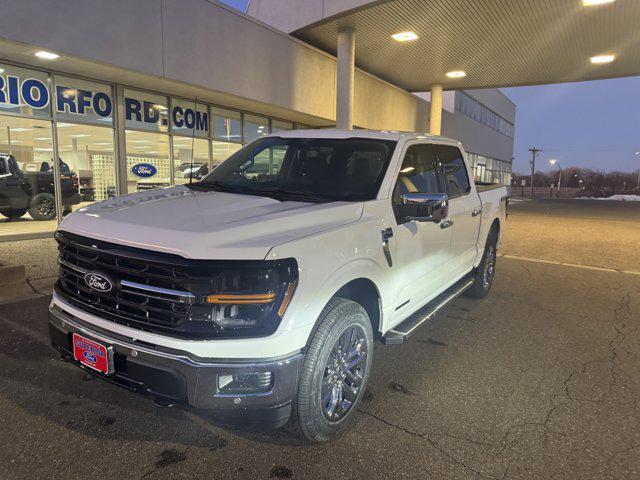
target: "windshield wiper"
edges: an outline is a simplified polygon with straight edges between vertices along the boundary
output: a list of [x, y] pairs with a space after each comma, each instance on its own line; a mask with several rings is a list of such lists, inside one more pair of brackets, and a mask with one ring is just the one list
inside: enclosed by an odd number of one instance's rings
[[246, 189], [239, 187], [216, 181], [211, 182], [196, 182], [186, 186], [194, 188], [204, 188], [229, 192], [234, 193], [246, 193]]
[[324, 196], [317, 195], [310, 192], [300, 191], [287, 189], [282, 187], [278, 187], [276, 188], [252, 188], [248, 189], [249, 192], [260, 195], [263, 194], [268, 196], [273, 195], [280, 195], [300, 197], [323, 202], [332, 201], [331, 199]]

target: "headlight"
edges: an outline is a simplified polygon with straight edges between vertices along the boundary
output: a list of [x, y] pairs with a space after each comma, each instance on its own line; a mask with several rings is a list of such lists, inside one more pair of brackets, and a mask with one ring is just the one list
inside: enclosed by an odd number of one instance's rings
[[298, 278], [297, 262], [293, 259], [278, 261], [264, 261], [259, 267], [249, 266], [243, 268], [225, 269], [219, 272], [214, 281], [214, 289], [202, 299], [202, 304], [209, 308], [210, 319], [220, 330], [230, 336], [267, 335], [273, 333], [277, 328], [296, 289]]

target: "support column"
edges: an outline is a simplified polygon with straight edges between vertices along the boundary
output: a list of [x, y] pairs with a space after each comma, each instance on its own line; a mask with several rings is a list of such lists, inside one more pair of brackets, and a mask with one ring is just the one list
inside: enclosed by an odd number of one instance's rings
[[118, 84], [115, 88], [114, 114], [115, 118], [115, 142], [114, 157], [116, 170], [117, 194], [124, 195], [128, 193], [128, 172], [126, 156], [126, 150], [124, 98], [124, 87]]
[[350, 130], [353, 128], [353, 109], [354, 89], [355, 67], [355, 35], [353, 29], [349, 28], [339, 29], [337, 40], [337, 56], [336, 109], [336, 128]]
[[430, 112], [429, 133], [433, 135], [441, 135], [443, 94], [443, 86], [437, 84], [432, 86], [431, 90], [430, 107]]

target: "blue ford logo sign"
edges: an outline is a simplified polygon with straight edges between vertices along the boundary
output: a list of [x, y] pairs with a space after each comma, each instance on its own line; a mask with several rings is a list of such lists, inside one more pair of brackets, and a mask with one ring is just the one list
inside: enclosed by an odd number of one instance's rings
[[88, 351], [83, 352], [84, 359], [91, 363], [96, 363], [97, 361], [97, 359], [95, 355]]
[[153, 177], [157, 173], [157, 169], [154, 165], [147, 163], [140, 163], [133, 166], [131, 170], [133, 174], [138, 177], [145, 178]]
[[84, 280], [87, 285], [94, 290], [101, 292], [108, 292], [113, 288], [112, 284], [110, 280], [104, 276], [97, 273], [93, 273], [89, 272], [84, 276]]

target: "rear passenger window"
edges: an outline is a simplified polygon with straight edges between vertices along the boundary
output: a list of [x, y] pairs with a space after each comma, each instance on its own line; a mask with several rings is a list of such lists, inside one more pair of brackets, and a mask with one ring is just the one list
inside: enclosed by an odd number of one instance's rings
[[0, 175], [6, 174], [7, 172], [7, 170], [5, 160], [4, 158], [0, 158]]
[[441, 165], [447, 188], [447, 192], [450, 197], [456, 197], [469, 193], [471, 188], [466, 166], [461, 151], [456, 147], [440, 145], [437, 146], [438, 152], [438, 157]]

